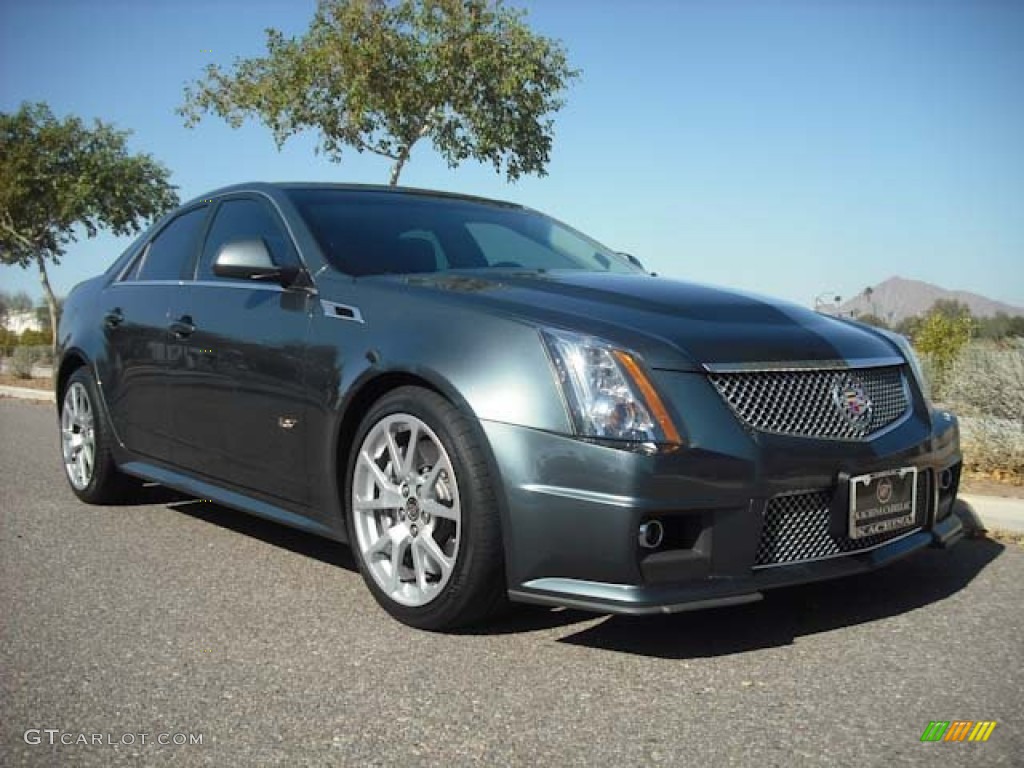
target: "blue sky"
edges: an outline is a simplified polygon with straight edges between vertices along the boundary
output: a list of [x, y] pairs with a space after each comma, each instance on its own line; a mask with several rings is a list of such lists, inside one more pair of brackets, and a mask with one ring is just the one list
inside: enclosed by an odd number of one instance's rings
[[[808, 304], [826, 290], [847, 297], [896, 273], [1024, 306], [1024, 3], [1016, 0], [895, 0], [718, 2], [577, 0], [523, 1], [534, 29], [565, 41], [572, 63], [583, 70], [559, 116], [549, 176], [508, 184], [489, 168], [470, 164], [451, 171], [425, 144], [416, 148], [401, 183], [511, 199], [551, 213], [617, 249], [630, 251], [664, 275], [758, 291]], [[183, 200], [228, 183], [255, 179], [387, 182], [386, 162], [351, 151], [339, 166], [314, 155], [311, 135], [293, 139], [278, 153], [268, 130], [255, 123], [236, 131], [212, 116], [190, 131], [174, 113], [186, 82], [199, 76], [206, 64], [262, 53], [266, 26], [299, 35], [315, 9], [312, 0], [175, 0], [5, 0], [0, 5], [0, 110], [12, 111], [24, 100], [48, 102], [56, 113], [100, 118], [132, 131], [131, 148], [152, 153], [170, 168]], [[103, 235], [74, 245], [51, 277], [58, 292], [103, 269], [128, 241]], [[0, 289], [40, 293], [36, 272], [0, 267]]]

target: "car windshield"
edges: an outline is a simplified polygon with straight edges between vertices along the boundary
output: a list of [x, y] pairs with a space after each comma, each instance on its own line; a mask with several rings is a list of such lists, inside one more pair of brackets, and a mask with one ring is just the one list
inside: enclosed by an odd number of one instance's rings
[[351, 190], [292, 189], [287, 192], [330, 262], [341, 272], [355, 276], [386, 274], [428, 273], [449, 270], [510, 269], [539, 271], [567, 269], [604, 272], [635, 273], [641, 270], [616, 253], [576, 231], [544, 215], [510, 205], [424, 195]]

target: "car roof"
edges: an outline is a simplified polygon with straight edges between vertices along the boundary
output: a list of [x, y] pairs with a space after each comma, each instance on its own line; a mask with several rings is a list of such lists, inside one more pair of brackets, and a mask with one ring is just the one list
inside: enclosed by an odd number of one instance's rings
[[197, 197], [185, 205], [221, 196], [243, 192], [261, 192], [269, 194], [299, 190], [333, 190], [371, 194], [414, 196], [463, 201], [473, 203], [526, 210], [524, 206], [515, 203], [459, 193], [410, 187], [351, 183], [309, 182], [263, 182], [255, 181], [222, 187]]

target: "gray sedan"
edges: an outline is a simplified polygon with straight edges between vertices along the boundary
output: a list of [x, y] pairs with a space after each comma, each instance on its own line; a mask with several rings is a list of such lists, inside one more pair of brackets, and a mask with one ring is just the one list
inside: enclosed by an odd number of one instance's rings
[[956, 418], [929, 405], [915, 357], [904, 339], [854, 322], [753, 295], [661, 278], [562, 223], [516, 205], [436, 192], [344, 185], [253, 183], [222, 189], [197, 198], [152, 226], [101, 275], [78, 286], [68, 297], [59, 330], [57, 397], [64, 464], [73, 491], [85, 502], [104, 503], [130, 495], [142, 480], [153, 481], [351, 545], [370, 591], [392, 616], [417, 628], [447, 629], [482, 621], [512, 600], [635, 615], [752, 602], [766, 589], [870, 570], [929, 546], [950, 546], [962, 533], [952, 509], [962, 464]]

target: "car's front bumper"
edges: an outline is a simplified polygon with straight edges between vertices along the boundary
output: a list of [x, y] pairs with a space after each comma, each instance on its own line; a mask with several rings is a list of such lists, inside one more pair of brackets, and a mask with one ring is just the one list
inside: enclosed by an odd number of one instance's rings
[[[682, 611], [758, 600], [765, 589], [845, 576], [878, 568], [930, 545], [950, 546], [963, 535], [958, 518], [952, 514], [961, 463], [957, 420], [944, 412], [915, 411], [903, 424], [875, 440], [858, 443], [787, 438], [747, 432], [726, 412], [705, 401], [687, 421], [689, 445], [677, 451], [649, 455], [611, 448], [560, 435], [494, 422], [483, 422], [504, 490], [503, 523], [510, 597], [519, 601], [568, 606], [606, 612], [634, 614]], [[927, 495], [915, 526], [872, 543], [872, 547], [789, 561], [764, 562], [768, 500], [805, 491], [834, 493], [844, 476], [915, 466]], [[665, 524], [666, 542], [656, 550], [643, 549], [638, 542], [638, 526], [654, 518]], [[682, 389], [694, 386], [695, 375], [662, 376], [661, 386]], [[672, 392], [676, 402], [694, 402], [699, 390]], [[940, 490], [943, 476], [950, 484]]]
[[510, 597], [522, 602], [562, 606], [601, 612], [635, 615], [671, 613], [742, 604], [761, 600], [763, 590], [847, 576], [876, 569], [929, 546], [951, 546], [962, 537], [963, 531], [959, 519], [953, 515], [938, 523], [933, 531], [919, 531], [867, 552], [813, 562], [755, 571], [748, 578], [722, 579], [707, 578], [689, 583], [654, 585], [631, 585], [597, 582], [568, 578], [542, 578], [529, 581], [509, 591]]

